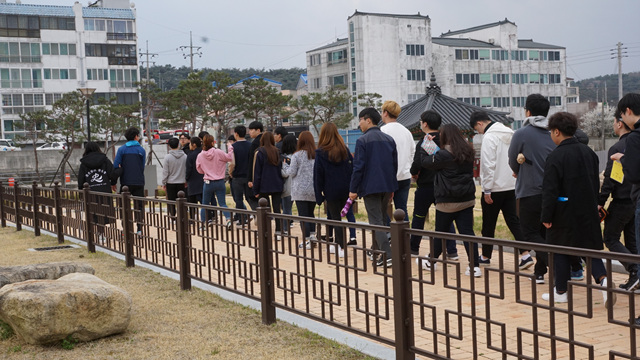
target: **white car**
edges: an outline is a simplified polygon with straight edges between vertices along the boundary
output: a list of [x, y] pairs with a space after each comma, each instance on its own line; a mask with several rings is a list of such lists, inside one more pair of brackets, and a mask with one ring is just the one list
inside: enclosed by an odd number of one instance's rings
[[11, 139], [0, 139], [0, 151], [21, 151], [22, 149], [18, 147], [17, 148]]
[[51, 143], [46, 143], [40, 146], [36, 149], [37, 151], [46, 150], [65, 150], [67, 145], [63, 142], [53, 142]]

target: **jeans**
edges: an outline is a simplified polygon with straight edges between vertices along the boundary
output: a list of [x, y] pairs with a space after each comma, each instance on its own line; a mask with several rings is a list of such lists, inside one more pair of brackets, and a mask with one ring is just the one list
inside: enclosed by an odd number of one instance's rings
[[[281, 197], [282, 209], [283, 214], [286, 214], [291, 215], [292, 213], [292, 208], [293, 202], [290, 195], [285, 197]], [[283, 223], [283, 230], [288, 233], [290, 225], [290, 220], [285, 220]]]
[[[521, 241], [524, 239], [519, 219], [517, 215], [515, 190], [508, 190], [510, 191], [492, 192], [491, 196], [493, 203], [491, 204], [485, 203], [484, 194], [481, 195], [482, 217], [483, 219], [481, 232], [483, 237], [494, 238], [496, 225], [499, 213], [502, 211], [504, 220], [515, 239]], [[489, 244], [482, 244], [482, 255], [487, 258], [491, 258], [493, 249], [493, 245]], [[520, 254], [528, 250], [519, 249]]]
[[[351, 207], [347, 213], [346, 217], [348, 222], [355, 223], [356, 221], [353, 211], [353, 207]], [[350, 227], [349, 230], [350, 234], [350, 238], [356, 239], [356, 229], [352, 227]]]
[[[434, 190], [433, 186], [426, 186], [422, 187], [418, 187], [415, 192], [414, 197], [414, 211], [411, 226], [412, 229], [417, 229], [424, 230], [424, 224], [430, 206], [435, 203]], [[419, 252], [422, 236], [418, 235], [411, 235], [410, 242], [411, 251], [415, 253]], [[453, 240], [446, 240], [447, 254], [457, 254], [456, 242]], [[452, 223], [449, 232], [451, 233], [455, 233], [455, 229]], [[441, 241], [438, 239], [434, 239], [434, 241]]]
[[[395, 209], [402, 209], [405, 214], [405, 221], [409, 221], [408, 214], [407, 205], [409, 192], [411, 185], [411, 179], [402, 180], [397, 182], [399, 188], [394, 192], [393, 199]], [[385, 211], [385, 225], [390, 225], [390, 219]]]
[[[581, 261], [580, 257], [572, 256], [564, 254], [554, 254], [554, 268], [555, 273], [554, 275], [556, 291], [560, 293], [567, 291], [567, 283], [570, 278], [570, 271], [572, 271], [571, 264]], [[592, 270], [592, 275], [595, 281], [599, 283], [601, 277], [606, 276], [606, 269], [601, 259], [595, 258], [591, 258]]]
[[[305, 217], [314, 218], [315, 202], [311, 201], [306, 201], [296, 200], [296, 204], [298, 211], [299, 216]], [[301, 221], [300, 224], [302, 232], [304, 235], [305, 239], [309, 237], [312, 232], [315, 233], [315, 222], [307, 222]]]
[[[546, 228], [542, 225], [541, 220], [542, 195], [535, 195], [518, 199], [518, 211], [520, 219], [520, 223], [522, 230], [522, 235], [525, 241], [540, 244], [546, 244]], [[536, 250], [536, 262], [534, 270], [534, 275], [543, 275], [547, 273], [548, 253]]]
[[[631, 254], [637, 254], [636, 241], [634, 205], [631, 200], [627, 200], [613, 199], [608, 208], [609, 215], [604, 219], [604, 229], [603, 236], [604, 242], [608, 249], [612, 252]], [[637, 273], [637, 264], [622, 262], [623, 265], [629, 273]], [[620, 236], [624, 230], [624, 246], [620, 241]]]
[[[363, 198], [368, 217], [368, 220], [371, 225], [384, 225], [384, 215], [392, 193], [376, 193], [364, 196]], [[391, 250], [390, 241], [387, 235], [387, 232], [381, 231], [375, 231], [375, 236], [377, 248], [385, 252], [387, 259], [391, 258]]]
[[[202, 201], [203, 205], [211, 205], [214, 194], [217, 199], [219, 206], [222, 207], [227, 208], [225, 196], [226, 196], [226, 188], [224, 178], [219, 180], [212, 180], [207, 184], [205, 179], [205, 183], [203, 187], [203, 199]], [[230, 220], [230, 212], [224, 211], [223, 213], [226, 219]], [[205, 219], [205, 209], [201, 209], [201, 217]]]
[[[450, 229], [454, 221], [459, 234], [476, 236], [473, 230], [473, 206], [459, 211], [451, 213], [447, 213], [436, 210], [436, 222], [435, 231], [448, 232]], [[471, 251], [469, 242], [463, 242], [468, 257], [469, 265], [471, 268], [478, 266], [478, 243], [472, 243], [472, 249]], [[442, 243], [439, 239], [434, 239], [434, 253], [430, 255], [434, 258], [438, 258], [442, 253]]]

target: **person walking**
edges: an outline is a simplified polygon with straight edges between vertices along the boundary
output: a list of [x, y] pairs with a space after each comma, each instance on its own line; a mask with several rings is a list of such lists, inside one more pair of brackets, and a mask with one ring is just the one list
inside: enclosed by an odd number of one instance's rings
[[[204, 175], [199, 173], [196, 168], [196, 161], [198, 156], [202, 150], [202, 140], [198, 137], [192, 137], [190, 140], [190, 151], [187, 156], [185, 177], [187, 184], [187, 194], [188, 192], [187, 202], [193, 204], [202, 204], [202, 192], [204, 184]], [[190, 208], [190, 217], [195, 219], [197, 216], [197, 212], [195, 208]], [[204, 222], [204, 218], [199, 219]]]
[[[255, 157], [255, 166], [252, 181], [252, 187], [255, 198], [265, 197], [269, 202], [273, 213], [281, 214], [281, 196], [284, 185], [284, 180], [282, 177], [282, 163], [279, 152], [275, 145], [274, 137], [272, 133], [267, 131], [261, 135], [260, 142], [260, 146], [256, 152]], [[278, 234], [282, 228], [280, 221], [276, 221], [275, 225], [275, 229]]]
[[[120, 177], [120, 193], [125, 185], [127, 186], [131, 195], [137, 197], [145, 197], [144, 188], [145, 184], [144, 167], [145, 169], [146, 152], [139, 142], [141, 138], [139, 129], [130, 126], [125, 132], [126, 143], [118, 149], [113, 163], [113, 167]], [[134, 217], [137, 225], [137, 235], [142, 235], [142, 224], [144, 204], [139, 200], [134, 200], [135, 213]], [[115, 192], [115, 185], [112, 187]]]
[[[228, 153], [214, 147], [214, 138], [210, 135], [205, 135], [203, 141], [203, 150], [198, 156], [196, 162], [196, 170], [203, 175], [204, 184], [203, 189], [203, 205], [211, 205], [213, 197], [216, 197], [220, 207], [227, 207], [226, 202], [226, 196], [225, 175], [227, 163], [231, 161], [233, 157], [233, 146], [228, 144]], [[232, 224], [230, 214], [227, 210], [222, 213], [226, 219], [226, 225], [229, 229]], [[206, 213], [205, 209], [201, 209], [201, 218], [206, 218]], [[207, 219], [209, 223], [213, 223], [213, 219]]]
[[[181, 147], [178, 138], [172, 138], [167, 142], [170, 149], [168, 153], [164, 158], [164, 163], [161, 182], [166, 195], [166, 199], [172, 201], [176, 201], [179, 191], [185, 191], [186, 175], [186, 168], [187, 156]], [[168, 208], [168, 212], [172, 217], [176, 215], [175, 205], [169, 203]]]
[[[292, 184], [291, 177], [286, 174], [283, 166], [283, 171], [282, 175], [285, 181], [281, 197], [282, 201], [282, 208], [283, 214], [292, 215], [292, 210], [293, 202], [291, 196]], [[290, 163], [290, 159], [296, 151], [298, 139], [292, 134], [286, 134], [281, 142], [281, 157], [283, 165], [286, 163]], [[283, 226], [283, 234], [289, 234], [290, 221], [284, 221]]]

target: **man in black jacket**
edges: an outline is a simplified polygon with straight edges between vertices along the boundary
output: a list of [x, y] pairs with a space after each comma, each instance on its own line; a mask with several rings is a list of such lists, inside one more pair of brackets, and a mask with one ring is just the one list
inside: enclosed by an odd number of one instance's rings
[[[626, 179], [621, 183], [610, 177], [614, 161], [610, 157], [607, 162], [604, 174], [604, 180], [600, 192], [598, 203], [599, 210], [603, 208], [610, 195], [612, 200], [608, 208], [608, 215], [604, 221], [604, 243], [610, 251], [637, 255], [635, 227], [635, 205], [631, 198], [631, 183]], [[608, 158], [617, 153], [624, 153], [626, 148], [626, 138], [632, 130], [620, 119], [620, 111], [615, 112], [613, 125], [614, 131], [619, 137], [619, 141], [608, 150]], [[629, 275], [628, 282], [620, 285], [622, 289], [633, 291], [639, 287], [640, 281], [637, 276], [637, 264], [622, 262]], [[624, 230], [624, 246], [620, 241], [620, 236]]]
[[[434, 192], [434, 182], [435, 172], [426, 168], [422, 168], [420, 153], [419, 151], [425, 139], [424, 138], [418, 142], [410, 170], [412, 176], [416, 178], [417, 188], [414, 195], [414, 209], [411, 228], [423, 230], [426, 217], [430, 206], [435, 203]], [[439, 128], [443, 119], [438, 113], [432, 110], [428, 110], [421, 114], [420, 119], [421, 129], [425, 134], [434, 136], [433, 140], [440, 146], [439, 139]], [[451, 260], [458, 260], [458, 255], [455, 241], [451, 240], [446, 240], [447, 254], [447, 258]], [[410, 241], [411, 251], [412, 255], [419, 255], [419, 250], [422, 236], [416, 235], [412, 235]], [[450, 232], [455, 233], [454, 229]]]
[[[201, 145], [201, 139], [198, 137], [194, 137], [190, 139], [190, 151], [187, 156], [186, 167], [186, 171], [187, 191], [188, 195], [187, 200], [190, 203], [202, 203], [202, 196], [204, 181], [203, 179], [204, 175], [199, 173], [196, 168], [196, 161], [198, 156], [202, 150]], [[190, 208], [190, 214], [191, 218], [195, 218], [197, 214], [197, 210], [194, 208]]]
[[[248, 185], [251, 189], [253, 186], [253, 180], [254, 162], [255, 154], [256, 150], [260, 147], [260, 142], [264, 128], [262, 123], [258, 121], [253, 121], [248, 125], [249, 131], [249, 135], [253, 140], [249, 149], [248, 158], [248, 166], [247, 171]], [[255, 209], [252, 207], [253, 211]]]

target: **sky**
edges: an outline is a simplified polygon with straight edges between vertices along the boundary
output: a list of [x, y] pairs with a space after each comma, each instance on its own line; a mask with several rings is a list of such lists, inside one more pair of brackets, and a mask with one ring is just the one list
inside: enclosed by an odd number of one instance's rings
[[[245, 68], [268, 69], [306, 67], [305, 55], [307, 51], [347, 36], [347, 18], [357, 10], [362, 12], [429, 15], [431, 21], [431, 32], [434, 37], [442, 33], [501, 21], [506, 18], [518, 25], [518, 38], [565, 47], [567, 51], [567, 76], [579, 80], [618, 72], [617, 59], [612, 59], [618, 42], [623, 43], [622, 69], [624, 73], [640, 71], [640, 39], [638, 35], [640, 0], [541, 0], [531, 1], [507, 0], [352, 0], [184, 0], [180, 1], [158, 0], [136, 0], [135, 5], [137, 16], [138, 46], [145, 53], [148, 40], [148, 52], [159, 54], [151, 60], [157, 65], [190, 66], [190, 61], [178, 47], [190, 45], [190, 30], [193, 34], [193, 45], [200, 47], [201, 56], [194, 56], [194, 68]], [[73, 0], [22, 0], [26, 3], [73, 6]], [[85, 7], [89, 1], [85, 0], [81, 2]]]

